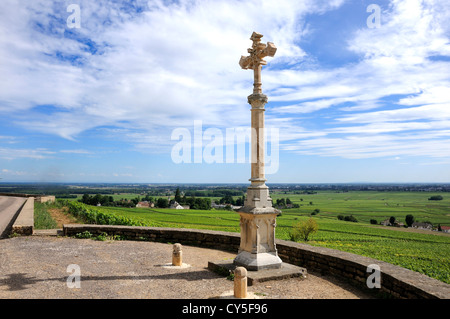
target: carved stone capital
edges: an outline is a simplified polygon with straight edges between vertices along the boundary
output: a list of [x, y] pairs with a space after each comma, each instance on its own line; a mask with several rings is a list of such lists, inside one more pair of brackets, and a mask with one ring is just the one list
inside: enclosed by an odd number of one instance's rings
[[252, 105], [252, 107], [264, 108], [264, 105], [268, 102], [268, 98], [267, 95], [260, 93], [255, 93], [248, 96], [248, 103]]

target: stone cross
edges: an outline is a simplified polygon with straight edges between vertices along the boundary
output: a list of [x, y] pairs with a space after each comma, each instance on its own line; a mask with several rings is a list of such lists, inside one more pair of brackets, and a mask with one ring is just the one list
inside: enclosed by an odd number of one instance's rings
[[254, 31], [250, 39], [253, 41], [252, 47], [247, 50], [250, 55], [246, 57], [242, 56], [239, 62], [242, 69], [253, 69], [254, 73], [254, 84], [253, 94], [262, 94], [262, 88], [261, 75], [262, 65], [266, 65], [267, 63], [263, 58], [267, 56], [272, 57], [275, 55], [277, 49], [272, 42], [268, 42], [267, 44], [261, 43], [261, 38], [264, 36]]
[[245, 267], [249, 270], [256, 270], [281, 267], [282, 261], [278, 256], [275, 244], [275, 237], [276, 217], [280, 212], [272, 207], [272, 200], [269, 195], [268, 188], [265, 183], [264, 162], [264, 107], [267, 102], [267, 96], [262, 94], [261, 83], [261, 72], [262, 66], [268, 63], [262, 59], [267, 56], [274, 56], [276, 49], [275, 45], [270, 42], [266, 44], [261, 43], [262, 34], [254, 32], [250, 38], [253, 42], [252, 48], [247, 50], [251, 56], [241, 56], [239, 63], [243, 69], [254, 69], [254, 84], [253, 93], [248, 98], [248, 102], [251, 106], [252, 150], [250, 186], [247, 190], [247, 197], [244, 206], [238, 211], [240, 215], [241, 241], [238, 255], [233, 262], [237, 265]]

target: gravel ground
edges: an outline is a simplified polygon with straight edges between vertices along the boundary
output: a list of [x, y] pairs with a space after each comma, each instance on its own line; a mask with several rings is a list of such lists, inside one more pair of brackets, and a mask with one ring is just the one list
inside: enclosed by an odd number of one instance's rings
[[[19, 237], [0, 240], [0, 299], [28, 299], [32, 298], [49, 299], [65, 298], [70, 299], [100, 298], [104, 299], [127, 298], [138, 299], [142, 298], [159, 299], [194, 299], [214, 298], [233, 290], [233, 282], [210, 271], [206, 268], [209, 260], [223, 260], [235, 258], [235, 254], [216, 250], [187, 246], [183, 246], [183, 262], [190, 266], [177, 269], [164, 266], [171, 262], [172, 245], [163, 243], [128, 241], [100, 241], [60, 237], [31, 236], [33, 237]], [[308, 269], [307, 279], [295, 278], [277, 281], [268, 281], [248, 287], [248, 291], [261, 298], [286, 299], [290, 298], [303, 299], [364, 299], [372, 297], [349, 285], [330, 277], [319, 276]], [[80, 288], [69, 288], [66, 281], [73, 271], [67, 269], [70, 264], [78, 265], [81, 273]]]

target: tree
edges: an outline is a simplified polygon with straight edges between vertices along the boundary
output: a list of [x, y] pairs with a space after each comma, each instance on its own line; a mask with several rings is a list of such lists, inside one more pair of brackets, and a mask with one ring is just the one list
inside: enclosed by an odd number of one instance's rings
[[222, 198], [220, 200], [220, 204], [226, 204], [235, 205], [235, 202], [231, 194], [227, 194]]
[[168, 206], [168, 199], [166, 198], [158, 198], [158, 199], [156, 204], [158, 208], [167, 208]]
[[244, 206], [245, 204], [245, 196], [243, 196], [237, 199], [236, 200], [236, 206]]
[[394, 225], [396, 220], [397, 219], [393, 216], [392, 215], [389, 219], [389, 223], [392, 225]]
[[103, 198], [104, 197], [100, 194], [96, 194], [92, 199], [91, 201], [91, 205], [95, 205], [102, 204]]
[[82, 196], [81, 202], [85, 204], [89, 204], [90, 202], [90, 195], [86, 193]]
[[407, 216], [406, 214], [405, 221], [408, 227], [411, 227], [415, 220], [414, 216], [410, 214], [408, 214]]
[[316, 222], [313, 218], [310, 217], [307, 221], [301, 221], [293, 225], [291, 230], [290, 237], [292, 241], [296, 241], [301, 240], [308, 241], [310, 235], [314, 234], [318, 230], [318, 226]]
[[276, 201], [276, 205], [279, 207], [284, 207], [286, 206], [286, 202], [284, 198], [280, 198], [282, 199], [277, 199]]
[[357, 221], [357, 219], [352, 215], [348, 216], [346, 216], [344, 217], [344, 221], [358, 222]]
[[429, 200], [443, 200], [443, 197], [440, 195], [434, 195], [436, 196], [432, 196], [427, 199]]
[[182, 201], [182, 200], [179, 188], [176, 189], [175, 198], [174, 198], [176, 202], [181, 203]]

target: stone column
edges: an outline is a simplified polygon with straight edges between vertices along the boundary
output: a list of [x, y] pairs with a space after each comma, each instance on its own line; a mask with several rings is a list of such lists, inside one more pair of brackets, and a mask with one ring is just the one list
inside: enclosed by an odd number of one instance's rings
[[247, 196], [244, 207], [239, 210], [240, 217], [241, 239], [239, 251], [237, 256], [234, 261], [236, 265], [245, 267], [249, 270], [255, 270], [281, 268], [282, 260], [278, 257], [275, 242], [275, 237], [276, 217], [280, 212], [272, 207], [272, 200], [269, 195], [269, 190], [265, 183], [264, 164], [264, 107], [267, 100], [267, 96], [263, 94], [252, 94], [247, 98], [252, 107], [251, 126], [252, 124], [252, 145], [251, 184], [247, 190]]
[[267, 44], [261, 43], [262, 34], [253, 31], [251, 38], [253, 47], [247, 50], [249, 57], [241, 56], [239, 64], [244, 69], [252, 69], [254, 73], [253, 93], [248, 98], [248, 102], [251, 106], [252, 156], [250, 186], [247, 190], [247, 197], [244, 205], [239, 211], [240, 216], [241, 240], [239, 252], [234, 262], [237, 266], [242, 266], [249, 270], [257, 270], [271, 268], [281, 268], [282, 260], [278, 257], [275, 242], [276, 217], [280, 212], [272, 207], [272, 202], [266, 182], [264, 170], [264, 108], [268, 97], [262, 93], [262, 83], [261, 79], [262, 65], [268, 64], [263, 58], [267, 56], [273, 57], [277, 50], [275, 45], [269, 41]]

